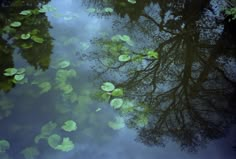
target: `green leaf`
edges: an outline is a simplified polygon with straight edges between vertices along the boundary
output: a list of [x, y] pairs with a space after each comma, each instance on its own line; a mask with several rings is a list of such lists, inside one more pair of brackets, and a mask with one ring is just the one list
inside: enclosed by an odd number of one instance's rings
[[117, 130], [125, 127], [124, 119], [120, 117], [116, 117], [115, 120], [116, 121], [110, 121], [108, 122], [108, 126], [115, 130]]
[[92, 13], [96, 12], [96, 9], [95, 8], [90, 8], [86, 10], [90, 13]]
[[156, 58], [157, 60], [158, 56], [158, 53], [152, 50], [150, 50], [150, 52], [149, 50], [147, 54], [148, 58]]
[[72, 150], [73, 148], [74, 150], [74, 145], [72, 141], [67, 137], [63, 138], [63, 140], [61, 144], [56, 147], [57, 150], [59, 150], [67, 152]]
[[116, 88], [115, 87], [111, 82], [106, 82], [102, 84], [101, 89], [104, 91], [108, 91], [106, 92], [112, 91]]
[[21, 35], [21, 39], [26, 40], [30, 38], [31, 36], [28, 32], [27, 34], [23, 34]]
[[126, 62], [130, 60], [132, 58], [128, 55], [120, 55], [118, 58], [120, 62]]
[[97, 112], [101, 111], [102, 109], [101, 108], [97, 108], [96, 111]]
[[4, 76], [12, 76], [16, 74], [17, 73], [17, 69], [15, 68], [8, 68], [3, 71], [5, 71]]
[[16, 74], [21, 74], [25, 73], [26, 69], [24, 68], [20, 68], [18, 69]]
[[55, 149], [57, 149], [57, 147], [60, 143], [61, 141], [61, 137], [60, 136], [56, 134], [53, 134], [48, 137], [48, 142], [49, 146]]
[[110, 105], [115, 109], [117, 109], [121, 107], [123, 103], [123, 99], [119, 98], [115, 98], [111, 100]]
[[109, 13], [113, 12], [113, 9], [108, 7], [109, 8], [105, 8], [104, 10], [105, 12], [109, 12]]
[[123, 90], [124, 89], [118, 88], [114, 89], [112, 92], [112, 96], [123, 96], [124, 95]]
[[124, 42], [130, 41], [130, 37], [126, 35], [122, 35], [124, 36], [119, 36], [122, 41], [126, 41]]
[[25, 75], [23, 74], [16, 74], [14, 77], [14, 78], [16, 81], [20, 81], [24, 79]]
[[134, 4], [136, 3], [136, 0], [128, 0], [129, 3]]
[[19, 13], [21, 15], [28, 16], [26, 15], [31, 15], [31, 13], [32, 15], [31, 10], [24, 10]]
[[6, 140], [0, 140], [0, 153], [2, 153], [6, 152], [6, 149], [7, 151], [10, 147], [10, 143]]
[[58, 65], [59, 68], [65, 68], [69, 66], [70, 66], [70, 62], [65, 60], [66, 61], [61, 61]]
[[57, 124], [51, 121], [42, 126], [41, 130], [41, 134], [37, 135], [34, 140], [36, 144], [37, 143], [38, 143], [40, 139], [44, 139], [48, 137], [57, 126]]
[[32, 36], [31, 38], [34, 42], [39, 43], [43, 43], [44, 41], [44, 39], [36, 36]]
[[61, 128], [64, 130], [68, 132], [75, 131], [77, 128], [76, 122], [75, 122], [72, 120], [68, 120], [68, 122], [67, 120]]
[[24, 49], [28, 49], [33, 47], [33, 45], [31, 44], [24, 43], [20, 46]]
[[22, 152], [21, 150], [21, 154], [23, 154], [25, 159], [35, 159], [37, 155], [38, 156], [40, 154], [37, 148], [35, 147], [29, 147], [25, 148]]
[[21, 26], [21, 22], [17, 21], [14, 22], [9, 25], [12, 27], [20, 27]]
[[48, 82], [44, 82], [42, 83], [41, 83], [37, 86], [40, 88], [41, 88], [40, 94], [42, 94], [48, 92], [52, 87], [50, 83]]

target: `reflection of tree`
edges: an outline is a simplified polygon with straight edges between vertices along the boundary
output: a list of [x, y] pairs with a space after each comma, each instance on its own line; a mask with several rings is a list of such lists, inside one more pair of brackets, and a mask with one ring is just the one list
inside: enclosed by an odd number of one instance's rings
[[[51, 38], [48, 32], [48, 28], [50, 28], [50, 24], [48, 23], [47, 18], [44, 14], [39, 14], [28, 16], [23, 16], [18, 14], [22, 11], [30, 9], [34, 10], [35, 9], [39, 9], [39, 1], [29, 1], [25, 2], [21, 1], [1, 1], [0, 8], [0, 27], [1, 25], [0, 34], [1, 32], [0, 45], [1, 49], [0, 56], [0, 66], [1, 76], [0, 74], [1, 82], [1, 89], [5, 90], [9, 90], [12, 84], [7, 80], [8, 78], [2, 76], [4, 69], [14, 67], [13, 56], [13, 52], [17, 49], [20, 54], [28, 63], [36, 68], [39, 68], [44, 70], [48, 68], [50, 61], [50, 56], [52, 48]], [[33, 31], [34, 29], [40, 37], [44, 38], [44, 44], [38, 44], [32, 41], [28, 40], [24, 40], [20, 39], [21, 34], [25, 34]], [[20, 21], [23, 25], [20, 27], [15, 29], [9, 27], [10, 22], [11, 23], [15, 21]], [[40, 5], [48, 3], [46, 1], [40, 1]], [[25, 48], [22, 46], [33, 46], [30, 48]]]
[[[228, 42], [227, 27], [219, 33], [214, 30], [220, 29], [211, 14], [215, 14], [213, 10], [206, 10], [209, 6], [210, 1], [187, 1], [182, 3], [178, 2], [164, 3], [159, 3], [161, 10], [159, 20], [154, 15], [157, 11], [153, 9], [148, 9], [147, 13], [142, 13], [142, 18], [136, 24], [135, 29], [129, 31], [133, 37], [145, 37], [148, 31], [153, 44], [152, 46], [159, 54], [158, 60], [154, 59], [143, 59], [142, 66], [130, 62], [114, 67], [110, 67], [109, 73], [118, 72], [122, 69], [125, 79], [116, 81], [118, 86], [125, 89], [128, 98], [135, 99], [140, 103], [145, 104], [145, 114], [149, 120], [148, 125], [141, 128], [134, 125], [137, 114], [133, 114], [134, 118], [130, 119], [130, 127], [136, 127], [139, 133], [138, 140], [149, 145], [156, 145], [163, 144], [165, 137], [170, 137], [181, 145], [182, 148], [186, 148], [190, 150], [194, 150], [199, 146], [210, 140], [216, 139], [225, 135], [225, 130], [235, 118], [235, 110], [234, 106], [230, 106], [229, 99], [235, 90], [235, 84], [232, 77], [229, 76], [226, 67], [228, 60], [231, 58], [229, 53], [233, 51], [226, 47], [224, 41]], [[235, 41], [231, 41], [227, 46], [235, 44]], [[166, 12], [172, 11], [168, 18]], [[126, 26], [129, 24], [122, 24], [121, 25]], [[211, 18], [211, 24], [208, 22]], [[224, 62], [220, 61], [224, 58]], [[131, 67], [134, 70], [130, 71]]]

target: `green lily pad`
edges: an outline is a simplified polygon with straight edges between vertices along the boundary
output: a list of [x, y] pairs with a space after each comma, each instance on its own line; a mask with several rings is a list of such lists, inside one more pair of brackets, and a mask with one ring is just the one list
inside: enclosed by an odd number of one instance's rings
[[3, 71], [5, 71], [4, 76], [12, 76], [16, 74], [17, 73], [17, 69], [15, 68], [8, 68]]
[[14, 22], [9, 25], [12, 27], [20, 27], [21, 26], [21, 22], [17, 21]]
[[126, 62], [130, 60], [132, 58], [128, 55], [120, 55], [118, 58], [120, 62]]
[[153, 58], [157, 59], [158, 57], [158, 53], [152, 50], [150, 50], [150, 52], [149, 50], [147, 54], [148, 58]]
[[28, 32], [27, 34], [23, 34], [21, 35], [21, 39], [26, 40], [30, 38], [31, 36]]
[[10, 147], [10, 143], [6, 140], [0, 140], [0, 153], [2, 153], [6, 152], [6, 149], [7, 151]]
[[129, 3], [134, 4], [136, 3], [136, 0], [128, 0]]
[[31, 15], [32, 14], [31, 10], [24, 10], [19, 13], [21, 15], [28, 16], [26, 15]]
[[74, 149], [74, 145], [72, 141], [67, 137], [63, 138], [63, 140], [61, 144], [56, 147], [57, 150], [60, 150], [65, 152], [72, 151], [70, 150]]
[[70, 66], [70, 62], [65, 60], [66, 61], [61, 61], [58, 65], [59, 68], [65, 68], [69, 66]]
[[96, 12], [96, 9], [95, 8], [90, 8], [86, 10], [90, 13], [92, 13]]
[[131, 40], [129, 36], [127, 35], [122, 35], [124, 36], [119, 36], [121, 40], [126, 42]]
[[97, 112], [101, 111], [102, 109], [101, 108], [97, 108], [96, 111]]
[[24, 79], [25, 75], [23, 74], [16, 74], [14, 77], [14, 78], [16, 81], [20, 81]]
[[32, 36], [31, 38], [34, 42], [39, 43], [40, 43], [40, 44], [44, 42], [44, 39], [36, 36]]
[[24, 68], [20, 68], [18, 69], [16, 74], [21, 74], [25, 73], [26, 69]]
[[110, 121], [108, 122], [108, 126], [115, 130], [117, 130], [125, 127], [124, 119], [120, 117], [116, 117], [115, 121]]
[[68, 132], [75, 131], [77, 128], [76, 122], [75, 122], [72, 120], [68, 120], [68, 122], [67, 120], [61, 128], [64, 130]]
[[20, 46], [24, 49], [28, 49], [33, 47], [33, 45], [31, 44], [24, 43]]
[[123, 89], [119, 88], [117, 88], [112, 91], [112, 96], [123, 96], [124, 94]]
[[21, 154], [23, 154], [25, 159], [35, 159], [37, 155], [38, 156], [40, 154], [37, 148], [35, 147], [29, 147], [25, 148], [22, 152], [21, 150]]
[[109, 13], [113, 12], [113, 9], [108, 7], [109, 8], [105, 8], [104, 11]]
[[50, 83], [48, 82], [44, 82], [42, 83], [41, 83], [37, 86], [40, 88], [41, 88], [40, 94], [42, 94], [48, 92], [52, 87]]
[[102, 84], [101, 89], [104, 91], [108, 91], [106, 92], [112, 91], [116, 88], [115, 87], [111, 82], [106, 82]]
[[48, 137], [48, 142], [49, 146], [55, 149], [57, 149], [57, 147], [60, 143], [61, 141], [61, 137], [60, 136], [56, 134], [53, 134]]
[[34, 140], [36, 144], [37, 143], [38, 143], [40, 139], [47, 139], [48, 137], [57, 126], [57, 124], [51, 121], [42, 126], [41, 130], [41, 134], [37, 135]]
[[123, 99], [119, 98], [115, 98], [111, 100], [110, 105], [115, 109], [117, 109], [121, 107], [123, 103]]

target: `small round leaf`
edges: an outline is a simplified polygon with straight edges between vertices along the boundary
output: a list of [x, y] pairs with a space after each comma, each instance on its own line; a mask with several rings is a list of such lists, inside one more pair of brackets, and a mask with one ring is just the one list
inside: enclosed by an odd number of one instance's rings
[[123, 103], [123, 99], [119, 98], [115, 98], [111, 100], [110, 105], [115, 109], [117, 109], [121, 107]]
[[115, 87], [111, 82], [106, 82], [102, 84], [101, 89], [104, 91], [108, 91], [106, 92], [112, 91], [116, 88]]
[[119, 59], [120, 62], [126, 62], [130, 60], [132, 58], [128, 55], [120, 55], [118, 59]]
[[23, 34], [21, 35], [21, 39], [26, 40], [30, 38], [31, 36], [28, 32], [27, 34]]

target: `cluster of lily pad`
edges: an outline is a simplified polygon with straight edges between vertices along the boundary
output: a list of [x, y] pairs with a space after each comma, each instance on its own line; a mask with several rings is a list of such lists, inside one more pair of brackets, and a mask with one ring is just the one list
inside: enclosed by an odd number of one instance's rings
[[[35, 143], [37, 143], [42, 139], [46, 139], [48, 143], [48, 145], [52, 148], [56, 150], [64, 151], [66, 152], [70, 151], [74, 148], [74, 144], [69, 137], [61, 137], [59, 134], [55, 133], [54, 132], [58, 124], [51, 121], [47, 123], [41, 128], [41, 133], [35, 137]], [[64, 122], [64, 123], [61, 127], [61, 129], [67, 132], [77, 131], [77, 124], [75, 121], [71, 120], [68, 120]]]
[[17, 68], [19, 69], [15, 68], [8, 68], [4, 70], [4, 74], [3, 74], [4, 76], [13, 77], [13, 80], [11, 80], [15, 83], [22, 81], [25, 77], [25, 68]]

